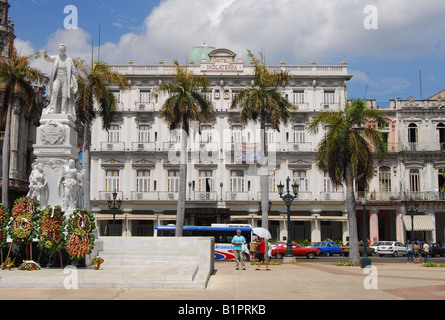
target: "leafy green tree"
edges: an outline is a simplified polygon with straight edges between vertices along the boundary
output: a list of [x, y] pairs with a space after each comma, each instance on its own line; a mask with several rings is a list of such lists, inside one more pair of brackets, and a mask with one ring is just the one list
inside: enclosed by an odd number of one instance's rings
[[215, 111], [212, 105], [206, 98], [204, 94], [208, 88], [208, 80], [202, 76], [197, 76], [188, 71], [187, 67], [181, 67], [177, 61], [175, 61], [176, 73], [172, 82], [167, 82], [160, 84], [153, 94], [157, 95], [162, 92], [166, 92], [170, 95], [165, 101], [160, 112], [160, 116], [169, 126], [171, 131], [181, 127], [181, 129], [180, 170], [179, 190], [176, 221], [176, 236], [182, 236], [183, 230], [185, 211], [186, 191], [187, 169], [187, 142], [190, 131], [190, 121], [197, 121], [205, 123], [210, 122]]
[[273, 72], [262, 62], [249, 51], [248, 52], [249, 56], [254, 67], [254, 77], [253, 86], [240, 90], [238, 94], [232, 103], [231, 108], [240, 110], [239, 118], [243, 125], [251, 121], [255, 123], [259, 121], [261, 134], [261, 157], [260, 161], [261, 168], [260, 175], [261, 197], [262, 226], [268, 229], [269, 191], [269, 183], [267, 167], [268, 151], [265, 135], [266, 124], [270, 124], [273, 129], [279, 131], [280, 124], [287, 124], [290, 117], [290, 111], [294, 109], [292, 105], [279, 89], [284, 86], [290, 81], [290, 75], [285, 72]]
[[91, 124], [98, 114], [102, 120], [102, 126], [104, 130], [108, 130], [116, 110], [116, 101], [113, 93], [110, 89], [110, 86], [118, 86], [121, 91], [129, 88], [129, 81], [120, 73], [112, 70], [108, 64], [102, 61], [94, 61], [90, 67], [85, 61], [76, 59], [74, 62], [78, 71], [77, 79], [78, 85], [78, 94], [76, 98], [76, 116], [77, 120], [83, 127], [83, 153], [82, 158], [85, 171], [84, 186], [84, 208], [91, 211], [90, 192], [90, 178], [91, 174], [90, 159], [91, 133]]
[[10, 208], [9, 189], [10, 150], [11, 138], [11, 117], [12, 111], [15, 105], [25, 105], [28, 114], [33, 118], [36, 118], [40, 110], [36, 98], [35, 85], [47, 83], [48, 79], [42, 72], [35, 68], [31, 67], [32, 61], [40, 56], [36, 54], [20, 56], [17, 51], [14, 44], [14, 40], [10, 36], [9, 41], [11, 57], [0, 57], [0, 88], [2, 92], [1, 101], [2, 123], [4, 126], [4, 137], [2, 153], [2, 203], [8, 208]]
[[318, 132], [320, 125], [327, 126], [326, 136], [321, 141], [315, 155], [315, 163], [320, 170], [328, 173], [334, 186], [346, 185], [346, 203], [349, 227], [349, 236], [350, 258], [351, 262], [356, 263], [360, 260], [356, 213], [356, 205], [354, 191], [354, 182], [366, 187], [374, 174], [374, 157], [381, 161], [387, 156], [387, 147], [380, 132], [370, 124], [371, 120], [381, 125], [386, 122], [384, 115], [380, 110], [367, 108], [365, 100], [356, 99], [346, 104], [344, 111], [337, 112], [329, 111], [321, 112], [312, 117], [308, 125], [308, 131], [314, 134]]

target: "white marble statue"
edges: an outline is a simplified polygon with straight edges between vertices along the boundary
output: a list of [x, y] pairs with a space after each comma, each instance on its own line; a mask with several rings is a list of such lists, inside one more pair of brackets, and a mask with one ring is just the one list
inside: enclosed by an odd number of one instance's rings
[[75, 162], [71, 158], [61, 169], [60, 177], [58, 185], [59, 189], [59, 196], [62, 200], [62, 210], [74, 210], [77, 208], [79, 197], [79, 192], [82, 185], [82, 176], [79, 172], [75, 166]]
[[60, 43], [58, 47], [59, 51], [59, 55], [49, 57], [46, 49], [43, 50], [44, 59], [49, 62], [53, 62], [53, 66], [48, 85], [48, 96], [50, 96], [50, 104], [43, 110], [43, 114], [62, 113], [68, 114], [75, 117], [75, 109], [74, 105], [75, 97], [78, 88], [74, 65], [72, 59], [66, 55], [66, 46]]
[[42, 207], [46, 206], [47, 196], [47, 182], [44, 175], [43, 169], [44, 163], [33, 163], [32, 167], [33, 169], [30, 175], [29, 180], [29, 191], [27, 195], [28, 198], [39, 201]]

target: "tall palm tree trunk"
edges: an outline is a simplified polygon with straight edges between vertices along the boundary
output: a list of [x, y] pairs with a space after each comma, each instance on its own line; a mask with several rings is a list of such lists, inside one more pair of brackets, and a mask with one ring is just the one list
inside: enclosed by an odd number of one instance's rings
[[183, 229], [185, 213], [186, 191], [187, 167], [188, 154], [187, 149], [187, 143], [188, 135], [186, 131], [182, 129], [181, 140], [180, 163], [180, 171], [179, 190], [178, 199], [175, 236], [182, 237], [183, 233]]
[[7, 110], [7, 115], [6, 119], [4, 136], [2, 152], [2, 204], [9, 209], [10, 208], [9, 199], [9, 180], [10, 158], [10, 145], [11, 127], [12, 105], [12, 98]]
[[[266, 142], [265, 119], [264, 111], [262, 111], [261, 117], [260, 130], [261, 148], [262, 152], [261, 157], [260, 187], [261, 192], [261, 200], [262, 222], [262, 227], [268, 229], [269, 221], [268, 222], [269, 199], [269, 191], [268, 166], [268, 154]], [[268, 242], [266, 241], [265, 258], [267, 262], [269, 260], [268, 253]]]
[[349, 163], [346, 167], [346, 202], [348, 218], [349, 230], [349, 236], [350, 262], [354, 263], [358, 263], [360, 260], [359, 246], [358, 239], [357, 223], [356, 214], [356, 208], [354, 190], [353, 182], [354, 180], [351, 166]]

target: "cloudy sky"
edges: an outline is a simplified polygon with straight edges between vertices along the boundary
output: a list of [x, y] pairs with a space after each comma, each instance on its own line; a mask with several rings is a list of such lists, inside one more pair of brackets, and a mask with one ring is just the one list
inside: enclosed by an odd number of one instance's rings
[[91, 44], [94, 40], [94, 56], [113, 64], [125, 64], [130, 58], [137, 64], [152, 64], [163, 58], [168, 64], [176, 59], [185, 64], [192, 48], [203, 43], [220, 48], [228, 48], [245, 58], [248, 49], [255, 53], [264, 52], [267, 64], [278, 64], [282, 58], [289, 64], [304, 65], [315, 59], [318, 64], [340, 64], [343, 59], [347, 60], [349, 73], [354, 76], [348, 86], [348, 96], [353, 97], [376, 99], [380, 106], [387, 105], [389, 99], [414, 97], [418, 99], [429, 97], [445, 88], [445, 1], [441, 0], [203, 0], [68, 0], [9, 0], [11, 5], [9, 15], [14, 22], [18, 48], [25, 54], [35, 52], [47, 48], [50, 54], [56, 54], [57, 44], [61, 42], [66, 43], [69, 56], [91, 59]]

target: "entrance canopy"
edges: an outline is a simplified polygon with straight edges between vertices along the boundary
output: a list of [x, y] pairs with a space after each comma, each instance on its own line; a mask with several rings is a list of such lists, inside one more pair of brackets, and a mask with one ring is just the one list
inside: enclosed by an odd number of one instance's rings
[[[414, 215], [414, 231], [432, 231], [436, 229], [435, 226], [432, 216], [426, 215]], [[411, 231], [412, 227], [411, 215], [403, 215], [403, 220], [406, 231]]]

